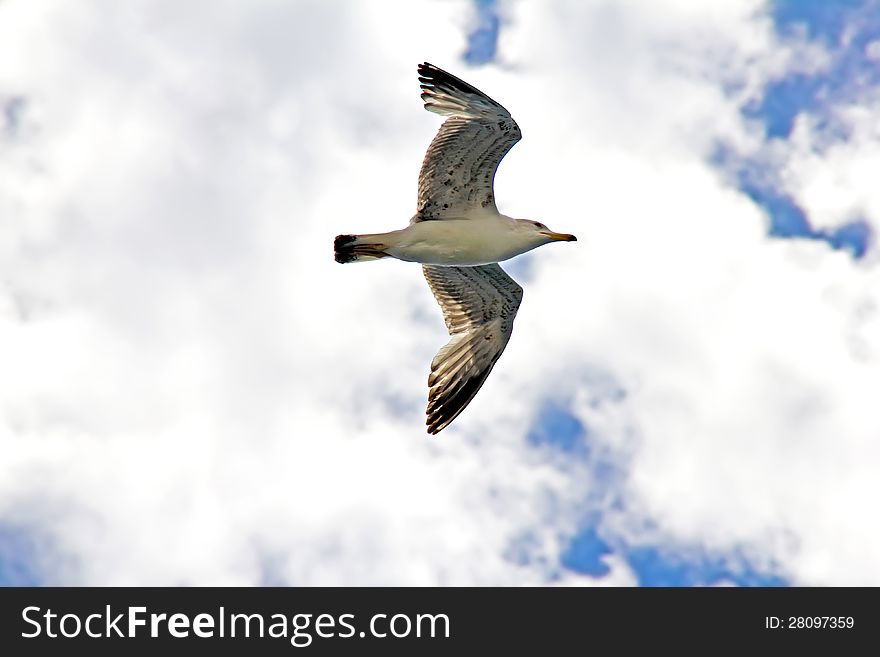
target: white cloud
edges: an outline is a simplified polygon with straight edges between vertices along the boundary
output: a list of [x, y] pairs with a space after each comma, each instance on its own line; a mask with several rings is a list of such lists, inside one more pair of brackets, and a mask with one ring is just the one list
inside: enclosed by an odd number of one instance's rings
[[877, 89], [871, 89], [838, 103], [832, 103], [825, 112], [832, 117], [833, 132], [847, 134], [845, 139], [829, 134], [828, 121], [811, 114], [802, 115], [795, 124], [791, 142], [781, 149], [784, 183], [792, 195], [800, 201], [815, 227], [834, 227], [856, 219], [863, 219], [871, 224], [875, 232], [880, 230], [880, 199], [875, 191], [875, 173], [880, 165], [880, 158], [877, 153], [880, 146], [880, 112], [877, 108], [880, 94]]
[[[503, 67], [469, 71], [458, 62], [470, 9], [466, 2], [413, 2], [380, 8], [366, 3], [200, 3], [82, 4], [7, 2], [0, 9], [0, 60], [28, 63], [0, 69], [0, 92], [27, 97], [21, 128], [0, 154], [0, 445], [0, 516], [41, 527], [70, 558], [53, 577], [87, 583], [497, 584], [545, 582], [559, 575], [558, 555], [586, 512], [603, 511], [604, 531], [632, 542], [660, 540], [747, 551], [758, 563], [782, 563], [784, 575], [804, 584], [880, 581], [871, 552], [879, 533], [868, 506], [876, 494], [878, 420], [869, 415], [868, 396], [879, 384], [878, 268], [817, 245], [766, 240], [762, 214], [704, 163], [715, 138], [746, 144], [757, 138], [719, 86], [733, 78], [752, 90], [792, 65], [792, 44], [778, 44], [757, 4], [669, 2], [647, 8], [641, 3], [514, 4], [500, 44]], [[438, 121], [419, 107], [414, 68], [424, 59], [470, 79], [513, 111], [526, 135], [502, 167], [496, 192], [505, 211], [577, 233], [582, 241], [536, 252], [514, 338], [483, 391], [453, 426], [433, 440], [422, 431], [427, 366], [446, 333], [418, 268], [397, 261], [339, 267], [329, 245], [335, 233], [387, 230], [404, 224], [412, 212], [418, 164]], [[570, 399], [595, 441], [624, 467], [616, 507], [607, 509], [587, 464], [528, 446], [523, 437], [539, 406], [551, 395]], [[631, 583], [634, 575], [613, 555], [610, 574], [594, 583]], [[529, 560], [508, 559], [510, 545], [529, 534]], [[604, 377], [627, 391], [617, 402], [603, 399]], [[593, 583], [595, 579], [563, 574], [562, 583]]]

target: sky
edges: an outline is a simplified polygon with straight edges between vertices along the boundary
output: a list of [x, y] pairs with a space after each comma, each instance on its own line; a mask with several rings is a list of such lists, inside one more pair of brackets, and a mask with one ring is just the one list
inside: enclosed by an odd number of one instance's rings
[[[564, 1], [430, 0], [395, 2], [96, 0], [0, 1], [0, 585], [377, 585], [740, 586], [879, 585], [880, 420], [872, 407], [880, 384], [880, 185], [880, 4], [875, 0]], [[415, 65], [427, 60], [474, 84], [510, 109], [525, 135], [501, 165], [495, 187], [500, 211], [578, 235], [578, 243], [542, 247], [503, 265], [526, 290], [511, 342], [485, 386], [465, 412], [436, 438], [423, 431], [428, 365], [447, 337], [441, 316], [417, 266], [395, 260], [340, 266], [331, 257], [334, 235], [400, 229], [413, 213], [418, 166], [440, 120], [420, 107]]]

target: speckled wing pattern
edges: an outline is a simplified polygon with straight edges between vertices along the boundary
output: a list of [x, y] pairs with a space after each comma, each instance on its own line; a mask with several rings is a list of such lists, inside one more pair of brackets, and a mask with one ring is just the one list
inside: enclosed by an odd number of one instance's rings
[[519, 126], [504, 107], [464, 81], [428, 63], [422, 63], [418, 68], [422, 97], [426, 110], [449, 117], [443, 124], [430, 145], [422, 165], [419, 178], [417, 211], [412, 222], [450, 218], [467, 218], [472, 211], [479, 208], [496, 211], [493, 188], [494, 178], [499, 162], [521, 137]]
[[455, 267], [423, 265], [424, 276], [442, 310], [451, 339], [437, 354], [431, 364], [426, 424], [429, 433], [436, 434], [456, 418], [476, 395], [504, 350], [511, 336], [514, 319], [522, 300], [523, 289], [496, 264], [471, 267]]

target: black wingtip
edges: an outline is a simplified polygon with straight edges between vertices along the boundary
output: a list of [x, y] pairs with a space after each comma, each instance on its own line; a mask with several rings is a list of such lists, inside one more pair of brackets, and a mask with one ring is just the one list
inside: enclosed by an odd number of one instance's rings
[[492, 368], [490, 366], [486, 371], [468, 379], [458, 386], [453, 388], [442, 396], [429, 399], [426, 424], [428, 425], [428, 433], [435, 435], [446, 427], [461, 414], [474, 398], [482, 386]]
[[435, 90], [453, 94], [460, 93], [481, 97], [484, 101], [503, 109], [501, 105], [484, 93], [470, 84], [446, 71], [428, 62], [424, 62], [418, 65], [420, 89], [430, 91]]
[[436, 84], [437, 75], [443, 73], [443, 71], [435, 66], [427, 62], [425, 62], [417, 66], [419, 84], [420, 83], [420, 88], [425, 89]]

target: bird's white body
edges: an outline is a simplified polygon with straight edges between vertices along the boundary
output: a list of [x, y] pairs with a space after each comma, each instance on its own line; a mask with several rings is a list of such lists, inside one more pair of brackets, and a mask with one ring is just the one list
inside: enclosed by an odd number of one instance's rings
[[503, 261], [551, 241], [532, 230], [523, 230], [514, 218], [496, 212], [483, 214], [480, 218], [445, 219], [441, 221], [418, 221], [401, 230], [359, 236], [360, 242], [383, 244], [385, 253], [400, 260], [440, 266], [477, 266]]

